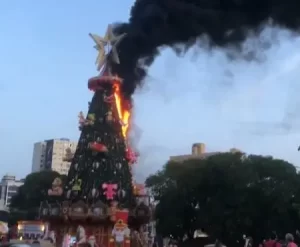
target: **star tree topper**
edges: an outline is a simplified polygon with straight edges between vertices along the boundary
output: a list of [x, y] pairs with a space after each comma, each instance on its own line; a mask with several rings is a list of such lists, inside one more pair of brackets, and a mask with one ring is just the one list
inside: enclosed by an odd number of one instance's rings
[[[105, 34], [104, 38], [99, 36], [95, 34], [89, 34], [96, 44], [94, 47], [98, 52], [97, 58], [96, 61], [97, 66], [97, 70], [100, 71], [104, 64], [106, 63], [108, 55], [112, 54], [111, 55], [112, 57], [112, 61], [118, 64], [120, 63], [118, 54], [117, 50], [117, 46], [126, 35], [125, 33], [118, 36], [116, 36], [113, 32], [113, 30], [112, 25], [109, 25]], [[111, 48], [110, 52], [108, 52], [109, 47], [110, 48]]]

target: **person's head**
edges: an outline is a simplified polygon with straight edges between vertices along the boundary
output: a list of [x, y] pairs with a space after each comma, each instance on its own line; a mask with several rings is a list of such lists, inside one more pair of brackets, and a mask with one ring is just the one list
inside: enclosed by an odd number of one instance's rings
[[285, 236], [285, 240], [288, 242], [293, 242], [294, 240], [294, 238], [292, 234], [291, 233], [287, 233]]

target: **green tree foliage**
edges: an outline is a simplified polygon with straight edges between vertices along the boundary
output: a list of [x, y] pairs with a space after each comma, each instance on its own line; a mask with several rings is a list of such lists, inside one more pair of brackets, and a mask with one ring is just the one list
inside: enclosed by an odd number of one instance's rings
[[47, 191], [51, 187], [53, 180], [57, 177], [61, 177], [64, 182], [66, 180], [66, 176], [63, 176], [56, 172], [52, 171], [44, 171], [40, 172], [34, 173], [28, 175], [25, 179], [24, 185], [18, 188], [18, 193], [14, 196], [12, 198], [10, 206], [12, 217], [14, 217], [14, 215], [18, 215], [19, 219], [33, 219], [36, 215], [37, 210], [39, 207], [41, 202], [47, 200]]
[[222, 153], [203, 159], [188, 160], [180, 163], [172, 162], [167, 163], [163, 169], [147, 179], [146, 184], [152, 191], [158, 203], [156, 209], [157, 231], [165, 236], [171, 235], [180, 238], [186, 233], [190, 238], [195, 229], [203, 228], [210, 235], [224, 240], [228, 245], [232, 240], [240, 239], [243, 233], [250, 235], [259, 240], [274, 230], [282, 236], [287, 232], [295, 232], [300, 223], [299, 207], [300, 203], [300, 178], [294, 166], [286, 161], [261, 156], [251, 155], [247, 156], [242, 153]]

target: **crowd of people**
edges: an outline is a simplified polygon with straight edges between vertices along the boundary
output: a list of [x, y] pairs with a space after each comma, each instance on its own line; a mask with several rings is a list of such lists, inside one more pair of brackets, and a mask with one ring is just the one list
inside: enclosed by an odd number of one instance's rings
[[[256, 241], [251, 237], [243, 237], [244, 241], [238, 241], [232, 246], [228, 246], [220, 240], [215, 240], [207, 236], [198, 236], [192, 241], [183, 241], [180, 245], [176, 240], [170, 239], [167, 245], [161, 245], [161, 246], [172, 247], [228, 247], [296, 247], [300, 246], [300, 233], [296, 235], [296, 240], [293, 234], [289, 233], [285, 235], [284, 239], [279, 239], [275, 233], [273, 233], [265, 239], [261, 241]], [[160, 246], [157, 242], [151, 247], [158, 247]]]
[[[260, 247], [296, 247], [298, 246], [292, 233], [287, 233], [284, 240], [280, 240], [276, 235], [277, 234], [272, 234], [269, 238], [263, 241], [259, 246]], [[248, 247], [252, 247], [251, 245]]]
[[[259, 247], [298, 247], [297, 241], [295, 239], [293, 235], [294, 234], [288, 233], [286, 234], [284, 239], [283, 240], [279, 239], [275, 233], [272, 233], [268, 238], [263, 240], [258, 246]], [[253, 239], [250, 237], [246, 238], [245, 239], [245, 243], [244, 247], [255, 247], [255, 245]], [[218, 242], [217, 241], [215, 247], [220, 247], [220, 243]]]

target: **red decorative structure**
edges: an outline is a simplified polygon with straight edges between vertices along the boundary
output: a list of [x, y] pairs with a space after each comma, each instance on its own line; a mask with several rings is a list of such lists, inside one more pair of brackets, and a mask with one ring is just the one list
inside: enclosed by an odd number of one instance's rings
[[89, 78], [88, 85], [89, 90], [96, 92], [98, 90], [102, 90], [103, 88], [103, 84], [110, 84], [121, 83], [122, 81], [122, 79], [117, 76], [112, 76], [107, 73], [103, 74], [105, 75], [99, 76], [94, 77], [90, 79]]

